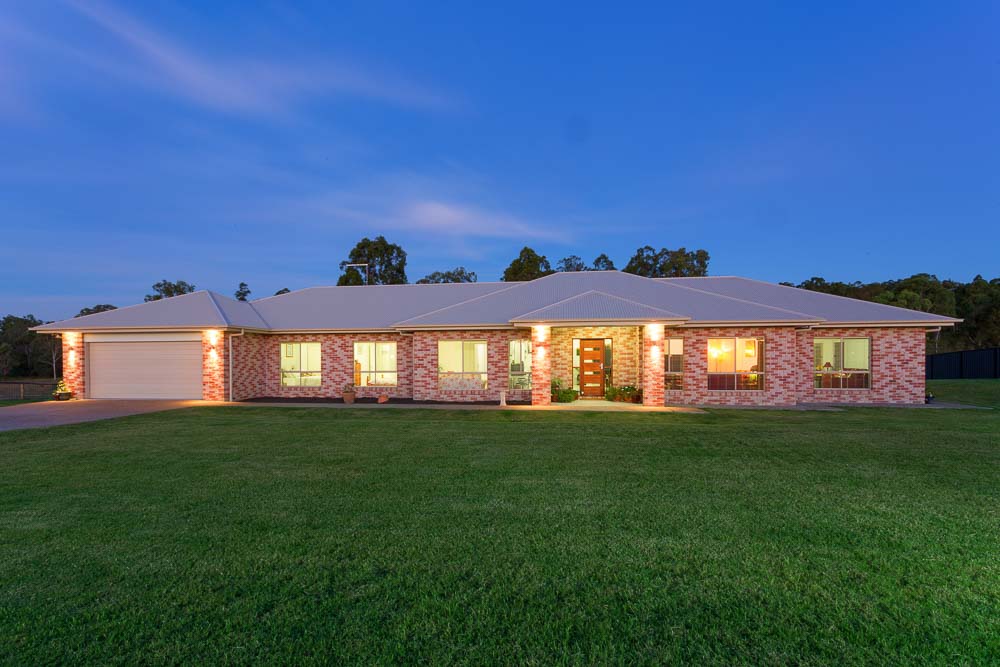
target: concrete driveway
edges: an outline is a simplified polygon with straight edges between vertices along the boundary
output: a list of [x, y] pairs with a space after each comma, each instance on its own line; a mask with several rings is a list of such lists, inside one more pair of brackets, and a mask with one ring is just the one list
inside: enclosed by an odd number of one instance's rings
[[213, 402], [193, 400], [78, 400], [74, 401], [49, 401], [0, 407], [0, 431], [45, 427], [95, 421], [139, 414], [149, 413], [183, 408], [217, 404]]

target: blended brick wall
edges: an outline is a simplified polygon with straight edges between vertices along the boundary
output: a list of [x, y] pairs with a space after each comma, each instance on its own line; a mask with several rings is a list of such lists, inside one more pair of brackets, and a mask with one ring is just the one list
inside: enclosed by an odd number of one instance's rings
[[[665, 403], [670, 404], [707, 405], [790, 405], [798, 403], [818, 403], [921, 404], [924, 399], [925, 331], [921, 328], [807, 329], [798, 330], [792, 327], [772, 327], [768, 328], [722, 328], [700, 329], [666, 328], [665, 337], [681, 337], [684, 341], [684, 390], [665, 391]], [[763, 337], [765, 341], [764, 391], [710, 391], [707, 387], [707, 340], [718, 337]], [[867, 337], [871, 339], [871, 389], [813, 389], [814, 368], [813, 337]]]
[[[802, 330], [798, 331], [801, 387], [799, 391], [799, 401], [806, 403], [858, 403], [923, 404], [925, 395], [926, 331], [918, 328], [870, 328]], [[814, 361], [813, 338], [857, 337], [869, 338], [871, 343], [871, 374], [870, 389], [814, 389]]]
[[[790, 327], [773, 328], [709, 328], [697, 329], [667, 328], [664, 336], [668, 338], [682, 337], [684, 344], [684, 357], [683, 390], [665, 391], [665, 402], [699, 405], [725, 405], [742, 406], [765, 405], [779, 406], [796, 404], [801, 387], [799, 349], [795, 328]], [[745, 391], [717, 391], [708, 389], [708, 339], [713, 338], [733, 338], [737, 337], [750, 338], [761, 337], [765, 340], [764, 357], [764, 389]]]
[[84, 338], [84, 334], [73, 332], [68, 332], [61, 335], [62, 344], [63, 378], [68, 388], [73, 394], [73, 398], [86, 398], [86, 381], [85, 372], [86, 364]]
[[664, 354], [664, 326], [660, 324], [649, 324], [642, 328], [643, 352], [641, 364], [642, 368], [642, 378], [643, 404], [649, 406], [663, 406], [665, 401], [664, 384], [665, 359]]
[[[514, 340], [531, 340], [531, 333], [528, 329], [518, 330], [441, 331], [429, 332], [415, 332], [412, 336], [413, 380], [412, 398], [417, 401], [447, 401], [452, 402], [499, 401], [501, 391], [506, 391], [508, 400], [531, 400], [531, 390], [509, 390], [509, 341]], [[484, 340], [487, 344], [487, 388], [483, 390], [444, 390], [439, 385], [438, 342], [445, 340]]]
[[552, 347], [552, 330], [550, 326], [539, 325], [531, 328], [532, 352], [532, 384], [531, 401], [533, 405], [551, 405], [551, 397], [552, 365], [553, 360]]
[[227, 383], [227, 374], [228, 358], [225, 333], [215, 330], [210, 330], [202, 332], [202, 399], [212, 401], [226, 401], [228, 392]]
[[[530, 334], [527, 329], [511, 331], [418, 332], [411, 335], [395, 333], [377, 334], [316, 334], [294, 335], [248, 334], [232, 338], [234, 357], [234, 401], [265, 397], [298, 398], [314, 397], [339, 398], [347, 384], [354, 382], [354, 342], [395, 342], [397, 346], [397, 387], [356, 387], [358, 397], [412, 398], [416, 400], [465, 401], [498, 401], [500, 390], [506, 390], [510, 400], [530, 400], [530, 391], [509, 391], [509, 340], [530, 339]], [[437, 344], [439, 340], [487, 340], [488, 376], [487, 389], [478, 391], [441, 391], [438, 385]], [[317, 387], [282, 387], [280, 380], [280, 356], [282, 343], [317, 342], [321, 344], [321, 385]]]

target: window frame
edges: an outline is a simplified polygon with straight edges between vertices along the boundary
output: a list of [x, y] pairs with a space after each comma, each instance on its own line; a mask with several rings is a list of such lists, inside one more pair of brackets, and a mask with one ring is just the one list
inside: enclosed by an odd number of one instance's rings
[[[279, 352], [279, 382], [281, 388], [320, 388], [323, 382], [322, 371], [322, 361], [323, 351], [321, 342], [311, 341], [288, 341], [280, 343]], [[302, 345], [318, 345], [319, 352], [317, 360], [319, 368], [315, 370], [302, 370]], [[288, 350], [293, 347], [297, 349], [299, 370], [287, 370], [282, 367], [282, 360], [287, 357], [294, 357], [296, 354], [288, 354]], [[303, 380], [307, 375], [309, 380], [315, 378], [319, 381], [315, 384], [303, 384]], [[299, 380], [297, 384], [290, 384], [285, 381], [291, 377], [295, 377]]]
[[[706, 342], [706, 363], [711, 357], [712, 341], [728, 340], [733, 342], [733, 371], [713, 372], [707, 370], [708, 366], [706, 364], [706, 385], [707, 391], [716, 392], [765, 392], [767, 379], [766, 366], [767, 355], [766, 342], [765, 336], [714, 336], [708, 338]], [[741, 343], [753, 340], [756, 345], [756, 356], [762, 361], [757, 365], [764, 366], [764, 370], [750, 371], [740, 371], [736, 362], [737, 351]], [[720, 377], [732, 377], [732, 387], [712, 387], [712, 379]], [[757, 386], [741, 386], [741, 378], [753, 376]]]
[[[438, 384], [440, 390], [461, 391], [480, 391], [487, 390], [489, 386], [489, 344], [487, 339], [438, 339]], [[441, 347], [442, 343], [460, 343], [462, 347], [462, 352], [460, 356], [462, 363], [462, 371], [444, 371], [441, 367]], [[481, 371], [465, 371], [465, 346], [481, 344], [485, 347], [485, 369]], [[478, 376], [481, 378], [481, 387], [463, 387], [456, 389], [442, 385], [451, 381], [447, 379], [456, 377], [463, 378], [470, 378]]]
[[[355, 387], [368, 387], [377, 388], [398, 386], [398, 348], [397, 341], [379, 340], [371, 341], [354, 341], [353, 346], [352, 369], [352, 381]], [[394, 348], [393, 356], [395, 360], [395, 370], [390, 371], [378, 369], [379, 353], [379, 346], [390, 345]], [[358, 345], [372, 345], [373, 364], [374, 368], [369, 371], [357, 369], [358, 357]], [[392, 383], [371, 383], [363, 384], [358, 382], [366, 376], [370, 380], [372, 376], [391, 375], [393, 379]]]
[[[664, 387], [665, 391], [682, 391], [684, 388], [684, 350], [685, 342], [683, 337], [675, 336], [664, 338]], [[676, 358], [679, 359], [680, 367], [680, 371], [671, 371], [671, 360]], [[681, 353], [676, 353], [671, 352], [674, 342], [680, 342], [681, 346]]]
[[[531, 358], [532, 350], [532, 343], [530, 339], [512, 339], [508, 341], [508, 390], [532, 390], [532, 385]], [[523, 360], [526, 346], [529, 361], [527, 370], [514, 371], [512, 362], [515, 344], [518, 348], [519, 354], [517, 358]], [[515, 386], [515, 378], [521, 379], [520, 386]]]
[[[813, 378], [813, 389], [817, 391], [872, 391], [872, 338], [868, 336], [813, 336], [813, 349], [814, 357], [812, 374]], [[835, 341], [841, 344], [841, 369], [832, 368], [828, 371], [815, 368], [816, 341]], [[843, 369], [845, 354], [844, 342], [849, 340], [865, 340], [867, 344], [867, 370]], [[866, 376], [864, 387], [855, 387], [843, 386], [837, 387], [823, 387], [822, 378], [827, 377], [839, 379], [841, 383], [853, 376]]]

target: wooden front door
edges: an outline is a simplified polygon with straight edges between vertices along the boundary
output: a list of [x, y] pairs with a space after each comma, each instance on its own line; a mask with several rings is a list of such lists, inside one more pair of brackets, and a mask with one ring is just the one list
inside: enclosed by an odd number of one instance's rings
[[604, 364], [604, 339], [581, 339], [580, 344], [580, 385], [581, 395], [585, 397], [603, 397], [605, 393]]

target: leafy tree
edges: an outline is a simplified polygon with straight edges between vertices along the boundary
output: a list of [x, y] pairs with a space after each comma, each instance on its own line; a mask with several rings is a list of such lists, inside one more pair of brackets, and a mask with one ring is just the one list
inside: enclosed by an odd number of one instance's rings
[[0, 344], [7, 344], [10, 348], [12, 356], [9, 373], [18, 376], [34, 376], [39, 374], [44, 360], [39, 358], [47, 354], [40, 344], [39, 334], [29, 329], [44, 323], [32, 315], [19, 316], [7, 315], [0, 320]]
[[505, 270], [502, 277], [502, 281], [529, 281], [552, 274], [551, 265], [545, 256], [539, 255], [532, 249], [526, 246], [520, 251], [519, 255]]
[[459, 266], [452, 270], [446, 271], [436, 271], [431, 273], [417, 281], [417, 284], [463, 283], [472, 283], [477, 282], [477, 273], [466, 270], [465, 267]]
[[593, 260], [593, 270], [602, 271], [612, 271], [617, 269], [611, 259], [604, 253], [603, 253]]
[[247, 301], [247, 297], [252, 293], [248, 286], [246, 282], [240, 282], [237, 289], [234, 294], [236, 300], [243, 301]]
[[589, 270], [589, 268], [579, 256], [575, 255], [570, 255], [558, 261], [556, 265], [556, 272], [579, 272]]
[[109, 304], [98, 304], [91, 307], [82, 308], [75, 317], [79, 317], [114, 310], [118, 308], [116, 306]]
[[[363, 238], [350, 252], [347, 260], [340, 263], [340, 269], [344, 272], [338, 280], [338, 285], [357, 285], [370, 284], [374, 285], [403, 284], [408, 283], [405, 271], [407, 254], [400, 245], [389, 243], [384, 236], [379, 235], [375, 239]], [[348, 267], [349, 264], [367, 264], [367, 278], [355, 267]]]
[[152, 287], [155, 294], [146, 295], [144, 301], [149, 302], [172, 297], [193, 292], [196, 290], [195, 285], [186, 282], [182, 280], [172, 282], [165, 279], [155, 283]]
[[662, 249], [657, 251], [651, 246], [647, 245], [637, 249], [623, 271], [630, 273], [651, 278], [670, 277], [691, 277], [706, 276], [710, 257], [707, 251], [700, 249], [692, 251], [688, 251], [683, 247], [676, 250]]
[[291, 291], [289, 288], [285, 287], [275, 292], [275, 296], [289, 293]]
[[0, 342], [0, 377], [4, 377], [9, 375], [14, 365], [15, 360], [15, 356], [13, 348], [8, 342]]

